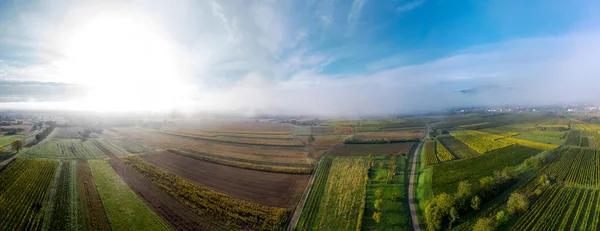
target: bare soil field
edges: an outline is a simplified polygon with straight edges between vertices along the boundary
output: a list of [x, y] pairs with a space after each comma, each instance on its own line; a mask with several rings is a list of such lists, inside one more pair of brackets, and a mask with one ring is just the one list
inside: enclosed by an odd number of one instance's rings
[[310, 177], [309, 175], [300, 175], [266, 172], [250, 170], [210, 163], [187, 157], [167, 152], [161, 152], [141, 156], [144, 160], [160, 168], [177, 175], [195, 182], [202, 186], [227, 194], [240, 199], [252, 201], [267, 206], [274, 206], [282, 208], [288, 208], [294, 206], [297, 202], [303, 191]]
[[403, 143], [380, 144], [347, 144], [339, 145], [334, 148], [332, 152], [335, 155], [346, 156], [359, 155], [370, 155], [368, 154], [379, 155], [405, 153], [409, 152], [415, 143], [413, 142], [401, 142]]
[[308, 156], [308, 152], [301, 148], [260, 147], [249, 145], [235, 145], [225, 144], [195, 139], [173, 136], [147, 130], [142, 132], [129, 132], [120, 130], [121, 134], [135, 141], [149, 146], [158, 150], [166, 150], [170, 148], [183, 148], [199, 152], [203, 152], [228, 157], [243, 158], [251, 160], [258, 160], [285, 163], [295, 163], [304, 164], [308, 163], [312, 164], [314, 161]]
[[309, 146], [310, 148], [315, 149], [328, 149], [338, 144], [341, 144], [346, 138], [346, 136], [315, 136], [315, 141], [312, 142]]
[[406, 130], [402, 131], [380, 132], [361, 132], [359, 133], [354, 137], [360, 140], [384, 139], [392, 139], [413, 138], [421, 138], [425, 135], [425, 131], [423, 130]]
[[109, 222], [107, 218], [93, 179], [91, 173], [89, 166], [87, 161], [81, 160], [83, 161], [78, 161], [78, 177], [79, 201], [81, 210], [80, 214], [81, 218], [81, 225], [83, 230], [111, 230]]
[[102, 151], [108, 151], [107, 155], [112, 157], [109, 161], [110, 165], [115, 171], [135, 193], [142, 197], [153, 210], [178, 230], [215, 230], [219, 228], [210, 226], [208, 222], [202, 221], [200, 217], [190, 209], [174, 198], [169, 195], [143, 176], [143, 175], [125, 164], [106, 149]]

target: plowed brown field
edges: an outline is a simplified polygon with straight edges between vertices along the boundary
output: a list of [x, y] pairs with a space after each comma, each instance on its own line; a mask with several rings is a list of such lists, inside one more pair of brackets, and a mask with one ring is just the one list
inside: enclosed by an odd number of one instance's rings
[[154, 165], [167, 171], [195, 182], [202, 186], [245, 200], [248, 200], [268, 206], [274, 206], [282, 208], [288, 208], [294, 206], [297, 202], [303, 191], [309, 179], [310, 175], [299, 175], [256, 171], [221, 165], [207, 162], [167, 152], [161, 152], [141, 156], [143, 159]]
[[79, 196], [81, 212], [80, 212], [82, 224], [81, 225], [83, 230], [111, 230], [109, 222], [107, 218], [99, 195], [92, 177], [90, 169], [86, 160], [82, 160], [78, 162], [78, 182]]

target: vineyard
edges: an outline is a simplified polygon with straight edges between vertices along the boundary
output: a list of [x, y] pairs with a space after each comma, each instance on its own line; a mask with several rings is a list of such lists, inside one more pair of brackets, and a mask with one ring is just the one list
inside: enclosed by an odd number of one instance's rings
[[597, 189], [589, 189], [572, 187], [557, 185], [552, 185], [545, 189], [542, 195], [536, 201], [534, 205], [523, 214], [512, 228], [512, 230], [598, 230], [598, 223], [600, 219], [600, 209], [598, 207], [600, 191]]
[[4, 170], [0, 176], [0, 230], [36, 230], [41, 229], [43, 221], [44, 211], [46, 210], [44, 201], [47, 196], [55, 174], [57, 165], [57, 161], [43, 160], [35, 160], [19, 158]]
[[423, 152], [425, 153], [426, 165], [433, 165], [438, 163], [438, 160], [435, 153], [436, 151], [436, 141], [430, 140], [428, 141], [426, 141], [423, 148]]
[[505, 141], [512, 144], [517, 144], [533, 148], [547, 150], [551, 150], [559, 147], [559, 145], [544, 143], [543, 143], [532, 141], [521, 139], [514, 138], [510, 137], [508, 137], [500, 140]]
[[503, 136], [474, 131], [469, 130], [467, 131], [459, 131], [451, 132], [450, 134], [457, 139], [461, 141], [474, 150], [481, 154], [494, 150], [509, 146], [512, 144], [498, 139], [504, 138]]
[[75, 159], [98, 158], [104, 158], [106, 157], [101, 150], [96, 147], [91, 140], [84, 141], [76, 139], [52, 139], [44, 142], [25, 152], [25, 155], [29, 157], [54, 158], [63, 159]]
[[438, 159], [442, 162], [446, 162], [455, 159], [455, 158], [450, 152], [442, 143], [438, 141], [437, 143], [436, 141], [436, 152]]
[[572, 130], [568, 133], [567, 138], [565, 144], [565, 145], [569, 145], [578, 146], [580, 143], [581, 138], [580, 135], [580, 131], [576, 130]]
[[467, 180], [474, 184], [481, 178], [492, 175], [494, 171], [501, 170], [505, 167], [512, 167], [522, 163], [526, 159], [540, 152], [540, 150], [518, 145], [514, 145], [504, 148], [495, 150], [483, 155], [474, 158], [464, 159], [439, 164], [434, 166], [433, 171], [433, 180], [432, 189], [435, 195], [442, 193], [452, 193], [456, 191], [459, 182]]
[[600, 187], [598, 180], [600, 168], [600, 158], [598, 158], [598, 154], [595, 150], [575, 148], [565, 148], [560, 154], [558, 158], [547, 167], [544, 171], [545, 173], [554, 178], [559, 182], [569, 185], [578, 186]]
[[[155, 150], [152, 148], [134, 141], [127, 138], [121, 138], [123, 137], [116, 138], [110, 137], [106, 137], [106, 141], [107, 141], [111, 144], [112, 144], [118, 149], [125, 150], [126, 152], [133, 153], [141, 153], [152, 152]], [[119, 152], [113, 152], [115, 151], [112, 152], [118, 155]]]
[[463, 143], [455, 138], [449, 135], [438, 136], [438, 142], [441, 142], [443, 146], [455, 156], [460, 159], [469, 158], [481, 155], [475, 151], [468, 146]]
[[362, 210], [365, 202], [367, 169], [369, 163], [366, 158], [341, 158], [339, 157], [332, 160], [329, 170], [325, 169], [329, 160], [325, 160], [320, 164], [318, 177], [315, 181], [307, 202], [304, 207], [302, 213], [298, 226], [298, 230], [355, 230], [360, 229], [360, 225]]
[[53, 200], [54, 203], [52, 208], [50, 230], [67, 230], [71, 229], [74, 230], [78, 228], [78, 218], [77, 209], [78, 205], [77, 194], [77, 188], [76, 179], [72, 179], [73, 174], [76, 170], [76, 167], [71, 166], [77, 162], [66, 161], [61, 164], [60, 173], [58, 180], [55, 185], [56, 189]]

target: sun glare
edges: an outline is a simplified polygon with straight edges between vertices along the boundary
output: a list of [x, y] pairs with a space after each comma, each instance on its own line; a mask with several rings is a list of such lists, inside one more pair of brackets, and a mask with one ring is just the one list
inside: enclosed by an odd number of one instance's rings
[[66, 81], [84, 85], [91, 89], [85, 98], [76, 100], [71, 103], [74, 108], [99, 111], [156, 110], [169, 109], [185, 100], [185, 94], [186, 90], [182, 82], [180, 69], [178, 65], [176, 54], [167, 37], [149, 21], [131, 16], [107, 15], [102, 17], [96, 16], [77, 25], [63, 36], [61, 47], [64, 58], [56, 63]]

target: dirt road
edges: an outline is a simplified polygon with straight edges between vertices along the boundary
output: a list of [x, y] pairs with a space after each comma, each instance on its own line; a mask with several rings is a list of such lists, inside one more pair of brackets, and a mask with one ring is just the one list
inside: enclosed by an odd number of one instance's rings
[[413, 225], [413, 230], [418, 231], [420, 231], [420, 228], [417, 213], [415, 208], [414, 195], [415, 173], [417, 167], [417, 163], [418, 155], [422, 147], [424, 140], [422, 140], [415, 151], [413, 158], [412, 166], [409, 181], [408, 196], [410, 212]]

